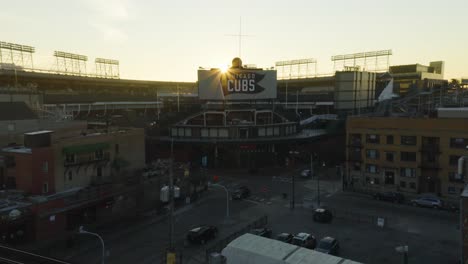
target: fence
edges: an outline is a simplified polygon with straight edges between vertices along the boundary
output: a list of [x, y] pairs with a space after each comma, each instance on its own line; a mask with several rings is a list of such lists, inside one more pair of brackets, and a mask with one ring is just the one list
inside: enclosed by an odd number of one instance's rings
[[217, 252], [221, 252], [223, 248], [224, 248], [232, 241], [238, 237], [248, 232], [252, 229], [258, 228], [262, 227], [266, 225], [268, 221], [268, 217], [269, 216], [265, 215], [261, 217], [260, 217], [246, 226], [223, 239], [217, 242], [216, 245], [206, 250], [206, 261], [208, 264], [209, 258], [211, 253]]

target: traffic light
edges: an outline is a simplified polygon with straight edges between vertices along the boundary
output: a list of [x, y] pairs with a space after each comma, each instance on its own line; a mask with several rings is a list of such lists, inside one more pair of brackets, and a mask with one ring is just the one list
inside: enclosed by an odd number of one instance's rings
[[219, 180], [219, 176], [215, 175], [213, 177], [213, 183], [217, 183]]

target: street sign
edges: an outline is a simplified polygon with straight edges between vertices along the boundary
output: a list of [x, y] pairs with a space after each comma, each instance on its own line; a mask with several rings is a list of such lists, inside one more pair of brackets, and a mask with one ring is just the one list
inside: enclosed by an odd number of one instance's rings
[[381, 227], [385, 227], [384, 226], [385, 221], [384, 218], [379, 218], [381, 217], [377, 218], [377, 226]]

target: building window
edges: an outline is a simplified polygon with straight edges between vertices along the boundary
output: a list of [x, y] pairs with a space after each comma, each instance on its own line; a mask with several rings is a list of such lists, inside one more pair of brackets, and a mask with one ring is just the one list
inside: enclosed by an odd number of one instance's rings
[[458, 172], [449, 172], [449, 181], [452, 182], [464, 182], [464, 179], [463, 174], [458, 174]]
[[406, 182], [404, 181], [400, 181], [400, 187], [405, 188], [406, 188]]
[[380, 179], [378, 178], [374, 178], [374, 184], [379, 185], [380, 183]]
[[44, 194], [49, 192], [48, 187], [48, 183], [46, 182], [47, 183], [43, 183], [43, 190], [42, 190]]
[[115, 154], [119, 154], [119, 144], [115, 144]]
[[385, 174], [385, 184], [390, 185], [394, 185], [395, 183], [395, 179], [394, 174], [396, 174], [392, 171], [386, 171]]
[[393, 135], [387, 135], [387, 141], [386, 139], [387, 144], [394, 144], [394, 139]]
[[65, 161], [66, 159], [66, 163], [75, 163], [75, 154], [66, 154]]
[[366, 142], [369, 143], [378, 144], [380, 143], [380, 139], [379, 135], [373, 134], [367, 134], [366, 137]]
[[466, 138], [450, 138], [450, 147], [453, 148], [466, 148], [466, 147], [468, 144], [468, 139]]
[[401, 161], [414, 162], [416, 161], [416, 152], [401, 152]]
[[367, 164], [366, 167], [366, 172], [375, 174], [379, 172], [379, 170], [378, 166], [371, 164]]
[[376, 150], [372, 149], [368, 149], [367, 151], [366, 149], [366, 157], [370, 159], [378, 159], [379, 157], [379, 152]]
[[401, 145], [407, 145], [412, 146], [416, 145], [416, 140], [417, 142], [416, 136], [401, 136]]
[[386, 161], [393, 162], [394, 160], [394, 154], [396, 153], [392, 152], [386, 152]]
[[401, 168], [400, 171], [400, 176], [403, 177], [408, 177], [412, 178], [416, 177], [416, 169], [414, 168]]
[[411, 189], [416, 189], [416, 183], [414, 182], [410, 182], [410, 183], [409, 185]]
[[95, 153], [95, 159], [98, 160], [99, 160], [103, 159], [104, 155], [104, 153], [102, 149], [98, 149], [100, 150], [96, 150]]
[[44, 173], [48, 173], [48, 163], [46, 160], [43, 164], [42, 168], [42, 172]]
[[425, 152], [427, 153], [422, 153], [422, 156], [421, 157], [423, 162], [433, 163], [436, 162], [436, 154], [432, 152]]
[[68, 181], [72, 181], [73, 179], [73, 173], [74, 172], [70, 171], [68, 173]]
[[454, 155], [450, 155], [449, 158], [449, 165], [453, 166], [457, 166], [458, 165], [458, 161], [461, 156]]
[[455, 187], [450, 186], [449, 188], [448, 186], [448, 191], [447, 189], [448, 194], [456, 194], [456, 190]]

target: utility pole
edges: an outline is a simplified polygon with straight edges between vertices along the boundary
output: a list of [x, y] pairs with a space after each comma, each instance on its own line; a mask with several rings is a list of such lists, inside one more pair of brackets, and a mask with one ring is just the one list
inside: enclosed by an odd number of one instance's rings
[[180, 97], [179, 99], [180, 95], [179, 90], [179, 85], [177, 85], [177, 108], [179, 113], [180, 111]]
[[171, 256], [174, 256], [175, 252], [174, 243], [174, 191], [173, 170], [173, 161], [174, 157], [173, 152], [173, 137], [171, 140], [171, 150], [169, 178], [169, 192], [170, 212], [170, 245], [168, 255], [171, 254]]
[[[293, 170], [292, 179], [292, 203], [291, 207], [294, 211], [295, 207], [295, 173]], [[295, 160], [294, 158], [294, 162], [295, 164]]]
[[294, 167], [293, 168], [292, 176], [291, 187], [292, 188], [291, 193], [292, 193], [291, 198], [291, 209], [294, 210], [295, 208], [295, 171], [294, 169], [296, 161], [296, 157], [295, 156], [300, 153], [297, 151], [290, 151], [289, 153], [292, 158], [293, 162], [292, 162]]
[[319, 177], [319, 173], [317, 173], [317, 206], [319, 209], [320, 205], [320, 184]]

